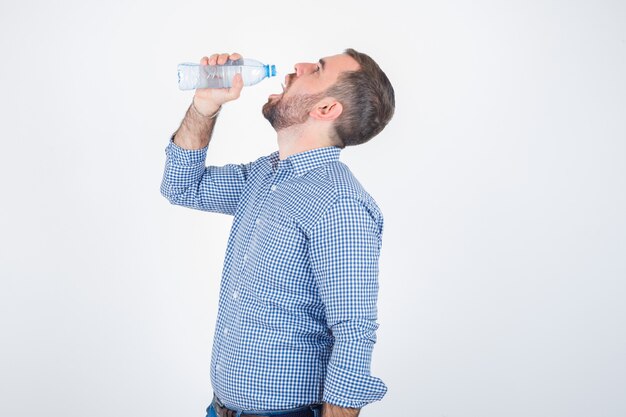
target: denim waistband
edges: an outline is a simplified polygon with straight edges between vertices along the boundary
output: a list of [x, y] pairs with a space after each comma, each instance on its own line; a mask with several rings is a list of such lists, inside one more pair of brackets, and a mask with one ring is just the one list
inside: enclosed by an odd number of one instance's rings
[[[217, 407], [228, 410], [233, 417], [237, 417], [249, 415], [267, 417], [278, 416], [276, 417], [294, 415], [294, 417], [305, 416], [317, 417], [321, 415], [322, 404], [313, 404], [295, 408], [272, 411], [264, 410], [244, 410], [227, 407], [220, 401], [218, 397], [214, 395], [212, 404], [217, 412]], [[223, 417], [231, 417], [229, 416], [220, 416]]]

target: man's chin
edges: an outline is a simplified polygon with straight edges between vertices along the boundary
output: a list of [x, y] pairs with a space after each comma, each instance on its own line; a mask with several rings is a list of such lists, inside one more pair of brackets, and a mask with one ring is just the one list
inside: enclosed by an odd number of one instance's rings
[[262, 109], [265, 117], [267, 118], [271, 113], [275, 113], [277, 111], [276, 106], [281, 106], [285, 103], [282, 102], [283, 96], [283, 94], [271, 94], [268, 98], [267, 102], [264, 104]]
[[279, 100], [274, 100], [270, 97], [267, 102], [263, 105], [262, 109], [262, 113], [265, 118], [272, 124], [273, 119], [275, 110], [273, 108], [275, 107], [276, 103]]

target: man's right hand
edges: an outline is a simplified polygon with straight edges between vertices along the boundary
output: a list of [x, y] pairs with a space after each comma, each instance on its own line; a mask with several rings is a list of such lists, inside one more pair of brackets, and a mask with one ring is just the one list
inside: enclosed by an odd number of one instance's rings
[[[191, 150], [203, 148], [207, 146], [211, 138], [217, 115], [224, 103], [237, 99], [240, 95], [243, 85], [243, 80], [241, 74], [236, 74], [233, 78], [231, 88], [208, 88], [196, 89], [193, 99], [193, 103], [189, 107], [179, 128], [174, 134], [174, 143], [180, 147]], [[214, 54], [209, 57], [203, 57], [200, 62], [203, 65], [209, 65], [224, 64], [229, 60], [237, 60], [242, 58], [240, 54], [235, 53], [233, 54]]]
[[[233, 78], [232, 83], [232, 87], [228, 88], [204, 88], [196, 89], [193, 101], [195, 107], [202, 115], [209, 116], [214, 114], [218, 111], [224, 103], [237, 99], [240, 95], [243, 85], [243, 80], [241, 74], [236, 74]], [[201, 65], [223, 65], [229, 60], [234, 61], [243, 58], [240, 54], [236, 53], [230, 54], [222, 53], [224, 54], [214, 54], [209, 57], [203, 57], [200, 62]]]

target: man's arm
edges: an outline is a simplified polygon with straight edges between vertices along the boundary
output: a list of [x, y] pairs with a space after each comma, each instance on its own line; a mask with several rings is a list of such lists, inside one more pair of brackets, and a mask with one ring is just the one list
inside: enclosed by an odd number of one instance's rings
[[312, 267], [318, 290], [326, 311], [326, 320], [334, 339], [333, 349], [327, 367], [323, 394], [324, 408], [323, 417], [353, 417], [358, 415], [359, 409], [371, 402], [380, 400], [386, 392], [386, 386], [381, 380], [370, 375], [371, 355], [376, 338], [375, 332], [377, 327], [378, 262], [381, 245], [382, 217], [375, 204], [367, 204], [357, 198], [341, 197], [332, 205], [312, 229], [309, 241]]
[[[188, 109], [181, 125], [174, 135], [174, 143], [182, 148], [192, 150], [201, 149], [207, 146], [210, 140], [218, 113], [224, 103], [237, 99], [240, 95], [243, 85], [243, 80], [240, 74], [236, 74], [233, 80], [231, 88], [223, 89], [196, 89], [192, 103]], [[203, 57], [200, 62], [201, 65], [223, 65], [229, 60], [236, 60], [242, 58], [240, 54], [235, 53], [231, 55], [225, 54], [214, 54], [210, 57]]]
[[[180, 126], [171, 139], [166, 149], [167, 157], [161, 187], [161, 194], [174, 204], [200, 210], [230, 214], [234, 214], [249, 172], [250, 165], [228, 165], [221, 167], [205, 167], [206, 154], [217, 116], [223, 104], [239, 97], [244, 82], [238, 74], [233, 80], [233, 87], [226, 89], [197, 89], [192, 102]], [[225, 63], [227, 59], [236, 60], [242, 57], [238, 54], [214, 54], [210, 58], [202, 57], [201, 65], [212, 65]]]
[[192, 150], [197, 150], [207, 147], [212, 136], [214, 126], [221, 107], [219, 107], [209, 115], [205, 115], [199, 112], [193, 101], [192, 101], [180, 126], [173, 136], [175, 144], [183, 149]]

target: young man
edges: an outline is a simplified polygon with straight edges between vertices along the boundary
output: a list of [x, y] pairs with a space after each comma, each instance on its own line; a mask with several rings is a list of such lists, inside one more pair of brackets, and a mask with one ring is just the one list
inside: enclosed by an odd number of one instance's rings
[[[317, 62], [295, 64], [295, 72], [286, 76], [282, 94], [271, 94], [262, 112], [277, 132], [278, 151], [247, 164], [205, 167], [206, 152], [221, 105], [238, 98], [244, 83], [237, 74], [230, 89], [198, 89], [181, 124], [166, 147], [167, 160], [160, 192], [173, 204], [234, 216], [223, 271], [211, 366], [214, 400], [207, 410], [208, 416], [280, 415], [284, 417], [325, 416], [357, 416], [361, 407], [382, 398], [387, 388], [381, 380], [370, 375], [371, 357], [377, 326], [378, 261], [384, 220], [378, 206], [338, 157], [342, 148], [363, 143], [378, 134], [390, 120], [395, 109], [394, 91], [385, 74], [369, 56], [349, 48], [342, 54], [326, 57]], [[237, 53], [205, 56], [200, 63], [214, 65], [242, 58]]]

